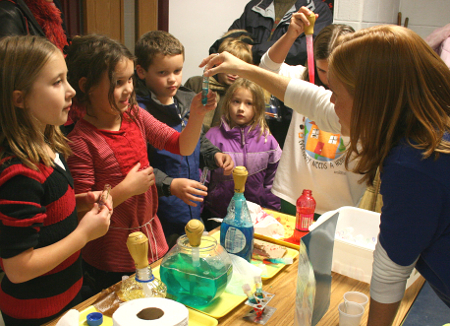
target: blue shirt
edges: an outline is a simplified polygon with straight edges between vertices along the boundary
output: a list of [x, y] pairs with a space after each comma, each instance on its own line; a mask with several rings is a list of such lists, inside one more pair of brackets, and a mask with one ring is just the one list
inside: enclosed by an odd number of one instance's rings
[[[394, 148], [384, 162], [381, 178], [381, 187], [380, 191], [383, 196], [383, 206], [381, 215], [380, 234], [380, 242], [391, 260], [399, 265], [404, 266], [410, 265], [419, 257], [416, 268], [430, 284], [445, 303], [450, 306], [450, 154], [440, 154], [438, 159], [433, 155], [423, 160], [422, 151], [412, 147], [404, 141]], [[450, 140], [450, 136], [446, 134], [445, 139]]]

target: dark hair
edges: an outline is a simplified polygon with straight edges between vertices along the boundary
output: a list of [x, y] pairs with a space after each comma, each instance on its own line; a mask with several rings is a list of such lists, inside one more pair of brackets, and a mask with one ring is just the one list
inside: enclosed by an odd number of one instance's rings
[[[117, 106], [114, 99], [114, 91], [116, 84], [115, 68], [120, 61], [126, 58], [134, 62], [135, 58], [127, 48], [119, 42], [103, 35], [93, 34], [83, 36], [78, 36], [74, 38], [68, 50], [66, 61], [68, 68], [68, 81], [76, 91], [75, 104], [87, 110], [89, 102], [89, 90], [100, 83], [103, 73], [106, 72], [110, 82], [110, 88], [108, 94], [109, 104], [120, 113], [121, 111]], [[131, 109], [136, 110], [137, 104], [134, 89], [129, 100]], [[79, 82], [82, 77], [86, 78], [86, 82], [84, 86], [84, 93], [80, 88]]]
[[[314, 60], [327, 60], [329, 57], [333, 49], [338, 45], [338, 41], [340, 36], [355, 32], [355, 30], [350, 26], [343, 24], [332, 24], [323, 28], [319, 33], [314, 40]], [[309, 81], [309, 69], [306, 64], [306, 68], [301, 79]], [[319, 78], [315, 78], [315, 84], [319, 86], [325, 86]], [[318, 72], [315, 64], [315, 76], [318, 76]]]
[[137, 65], [140, 65], [143, 69], [147, 70], [152, 63], [157, 54], [161, 54], [165, 56], [170, 55], [177, 55], [182, 54], [184, 60], [184, 47], [180, 41], [171, 34], [167, 32], [163, 31], [150, 31], [141, 36], [137, 42], [135, 46], [135, 54], [137, 58]]

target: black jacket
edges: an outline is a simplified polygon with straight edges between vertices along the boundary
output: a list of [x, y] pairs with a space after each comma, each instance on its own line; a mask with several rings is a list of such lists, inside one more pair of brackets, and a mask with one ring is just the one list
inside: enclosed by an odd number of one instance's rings
[[[12, 1], [8, 0], [0, 0], [0, 38], [5, 36], [16, 35], [38, 35], [43, 37], [47, 37], [30, 10], [23, 0], [16, 0]], [[61, 4], [58, 0], [54, 0], [56, 7], [61, 11], [61, 15], [63, 22], [63, 26], [67, 39], [69, 40], [62, 9]]]
[[[272, 28], [273, 28], [275, 15], [272, 4], [275, 0], [252, 0], [246, 6], [243, 13], [240, 18], [234, 21], [228, 30], [237, 29], [245, 29], [250, 33], [254, 41], [252, 49], [254, 63], [259, 64], [262, 56], [279, 38], [287, 32], [293, 12], [289, 10], [284, 16], [271, 35]], [[331, 12], [326, 3], [321, 0], [298, 0], [295, 4], [295, 11], [296, 13], [303, 5], [319, 15], [314, 28], [314, 37], [319, 33], [322, 28], [332, 23], [333, 19]], [[306, 42], [305, 35], [302, 33], [292, 46], [285, 60], [288, 65], [305, 65], [307, 57], [306, 50]]]

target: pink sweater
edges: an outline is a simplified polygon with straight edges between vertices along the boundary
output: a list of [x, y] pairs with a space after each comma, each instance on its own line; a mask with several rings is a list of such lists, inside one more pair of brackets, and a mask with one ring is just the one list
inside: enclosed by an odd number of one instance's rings
[[[69, 167], [75, 181], [75, 193], [82, 193], [92, 190], [102, 190], [106, 182], [114, 187], [124, 179], [132, 167], [140, 161], [142, 169], [149, 166], [146, 141], [160, 149], [171, 149], [178, 148], [179, 133], [157, 119], [141, 108], [136, 122], [123, 119], [120, 131], [112, 131], [100, 130], [83, 119], [79, 120], [69, 135], [70, 143], [73, 153], [68, 160]], [[150, 263], [159, 259], [167, 252], [168, 248], [160, 222], [156, 214], [158, 201], [156, 186], [152, 185], [145, 193], [131, 197], [114, 209], [109, 230], [105, 236], [90, 242], [83, 248], [82, 253], [83, 259], [89, 264], [101, 270], [117, 272], [131, 272], [135, 270], [135, 265], [129, 253], [126, 243], [129, 234], [136, 231], [142, 231], [149, 239], [149, 253], [148, 257]]]

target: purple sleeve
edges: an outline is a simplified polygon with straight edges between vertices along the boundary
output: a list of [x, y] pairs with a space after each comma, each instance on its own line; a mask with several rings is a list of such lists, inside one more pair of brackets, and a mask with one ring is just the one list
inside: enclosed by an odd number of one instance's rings
[[275, 139], [271, 134], [268, 141], [271, 141], [273, 144], [272, 148], [274, 148], [271, 153], [269, 159], [268, 165], [266, 171], [264, 182], [264, 187], [266, 204], [265, 207], [270, 208], [276, 210], [280, 210], [281, 202], [280, 198], [275, 195], [271, 192], [272, 187], [279, 161], [281, 157], [282, 151], [279, 145]]

